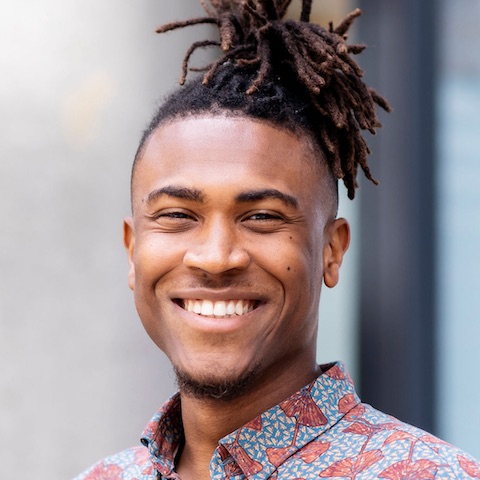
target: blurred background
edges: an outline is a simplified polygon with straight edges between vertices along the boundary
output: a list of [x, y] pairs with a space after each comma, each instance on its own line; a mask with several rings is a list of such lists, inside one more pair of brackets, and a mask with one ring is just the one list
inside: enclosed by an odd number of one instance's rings
[[[209, 36], [207, 28], [197, 27], [156, 37], [156, 25], [203, 14], [197, 0], [109, 0], [97, 1], [20, 0], [0, 3], [0, 466], [1, 478], [68, 479], [106, 455], [137, 443], [144, 425], [175, 388], [166, 358], [151, 343], [138, 320], [127, 284], [127, 263], [121, 241], [122, 218], [129, 213], [129, 168], [142, 130], [162, 96], [177, 85], [183, 54], [192, 41]], [[318, 361], [345, 360], [364, 400], [411, 423], [422, 426], [480, 458], [480, 408], [480, 319], [480, 145], [480, 33], [480, 3], [476, 0], [396, 0], [384, 1], [316, 0], [313, 19], [338, 23], [348, 11], [360, 5], [364, 13], [352, 31], [352, 39], [371, 46], [360, 59], [368, 82], [388, 97], [395, 112], [381, 117], [385, 127], [371, 143], [373, 172], [382, 184], [376, 188], [362, 181], [359, 198], [353, 204], [341, 198], [341, 212], [351, 220], [354, 238], [339, 287], [322, 293]], [[297, 15], [300, 1], [293, 1], [291, 15]]]

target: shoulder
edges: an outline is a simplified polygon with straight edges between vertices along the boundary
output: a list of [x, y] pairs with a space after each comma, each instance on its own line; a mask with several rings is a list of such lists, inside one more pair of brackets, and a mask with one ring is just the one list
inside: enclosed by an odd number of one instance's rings
[[457, 479], [480, 478], [480, 464], [468, 454], [419, 428], [405, 423], [366, 404], [359, 404], [343, 419], [341, 429], [343, 434], [358, 442], [364, 452], [370, 452], [370, 457], [378, 460], [379, 464], [385, 467], [380, 478], [397, 478], [398, 473], [414, 475], [408, 478], [448, 478]]
[[113, 480], [120, 480], [133, 478], [145, 480], [153, 480], [156, 478], [153, 467], [150, 461], [149, 454], [147, 448], [142, 446], [138, 446], [123, 451], [108, 457], [94, 465], [73, 480], [102, 480], [106, 479]]
[[459, 480], [480, 479], [480, 464], [468, 454], [420, 429], [402, 422], [365, 404], [357, 404], [354, 408], [347, 412], [341, 420], [331, 428], [322, 432], [313, 440], [303, 445], [279, 466], [276, 473], [277, 478], [297, 478], [312, 479], [345, 477], [359, 480], [384, 479], [398, 480], [403, 479], [421, 479], [428, 480], [436, 478]]

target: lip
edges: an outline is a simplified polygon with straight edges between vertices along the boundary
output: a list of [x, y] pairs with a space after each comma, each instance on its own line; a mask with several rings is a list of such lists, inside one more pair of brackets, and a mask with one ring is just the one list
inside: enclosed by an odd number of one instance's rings
[[197, 299], [193, 300], [189, 299], [176, 299], [173, 301], [186, 310], [204, 316], [214, 316], [220, 318], [225, 318], [233, 315], [242, 316], [258, 307], [259, 303], [255, 301], [243, 299], [231, 299], [227, 301], [213, 301], [206, 299]]
[[193, 289], [177, 290], [169, 295], [172, 301], [179, 300], [194, 300], [198, 299], [203, 300], [210, 300], [214, 302], [219, 301], [240, 300], [250, 300], [260, 304], [265, 303], [266, 298], [258, 293], [241, 289], [234, 289], [230, 288], [220, 289], [201, 289], [197, 288]]
[[187, 311], [174, 300], [172, 302], [175, 310], [177, 319], [182, 322], [190, 328], [200, 333], [213, 334], [226, 334], [235, 332], [244, 329], [249, 324], [258, 321], [258, 314], [262, 312], [263, 303], [257, 303], [256, 308], [249, 312], [242, 315], [234, 315], [227, 317], [222, 317], [206, 316]]

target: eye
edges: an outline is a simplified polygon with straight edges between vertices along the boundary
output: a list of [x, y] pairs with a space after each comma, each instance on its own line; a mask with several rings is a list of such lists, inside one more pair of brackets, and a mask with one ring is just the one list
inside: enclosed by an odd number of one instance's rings
[[162, 213], [158, 214], [156, 218], [177, 219], [187, 219], [192, 218], [191, 216], [184, 212], [180, 211], [174, 211], [170, 212]]
[[163, 232], [179, 232], [188, 230], [195, 223], [196, 219], [192, 213], [186, 210], [168, 209], [162, 210], [151, 217]]
[[268, 221], [275, 220], [281, 220], [281, 216], [270, 213], [266, 213], [262, 212], [260, 213], [256, 213], [249, 216], [246, 220]]
[[244, 216], [242, 222], [246, 227], [255, 232], [262, 233], [271, 233], [276, 231], [280, 228], [285, 224], [285, 220], [283, 216], [277, 212], [267, 211], [258, 211], [256, 212], [251, 212]]

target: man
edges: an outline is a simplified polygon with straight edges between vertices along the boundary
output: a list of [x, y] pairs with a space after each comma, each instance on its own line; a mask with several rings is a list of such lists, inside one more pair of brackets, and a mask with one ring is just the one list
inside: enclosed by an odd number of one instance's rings
[[[290, 1], [235, 2], [216, 0], [206, 7], [209, 17], [167, 25], [161, 31], [197, 23], [219, 24], [224, 55], [206, 73], [169, 97], [156, 114], [140, 143], [132, 173], [132, 217], [124, 221], [124, 240], [130, 264], [129, 282], [140, 318], [153, 341], [165, 352], [175, 369], [179, 391], [154, 417], [141, 438], [144, 447], [131, 448], [94, 466], [79, 478], [171, 479], [244, 478], [312, 479], [316, 478], [385, 479], [480, 478], [480, 465], [466, 454], [428, 434], [361, 403], [343, 364], [316, 365], [317, 316], [322, 284], [334, 288], [350, 236], [347, 220], [337, 217], [337, 181], [341, 178], [353, 199], [358, 167], [373, 181], [366, 160], [368, 150], [360, 131], [377, 129], [375, 103], [389, 110], [388, 103], [361, 81], [361, 71], [349, 55], [363, 49], [345, 42], [345, 32], [359, 12], [355, 10], [338, 28], [327, 31], [308, 22], [312, 2], [304, 0], [300, 22], [282, 20]], [[196, 42], [185, 59], [185, 63], [195, 48], [216, 42]]]

